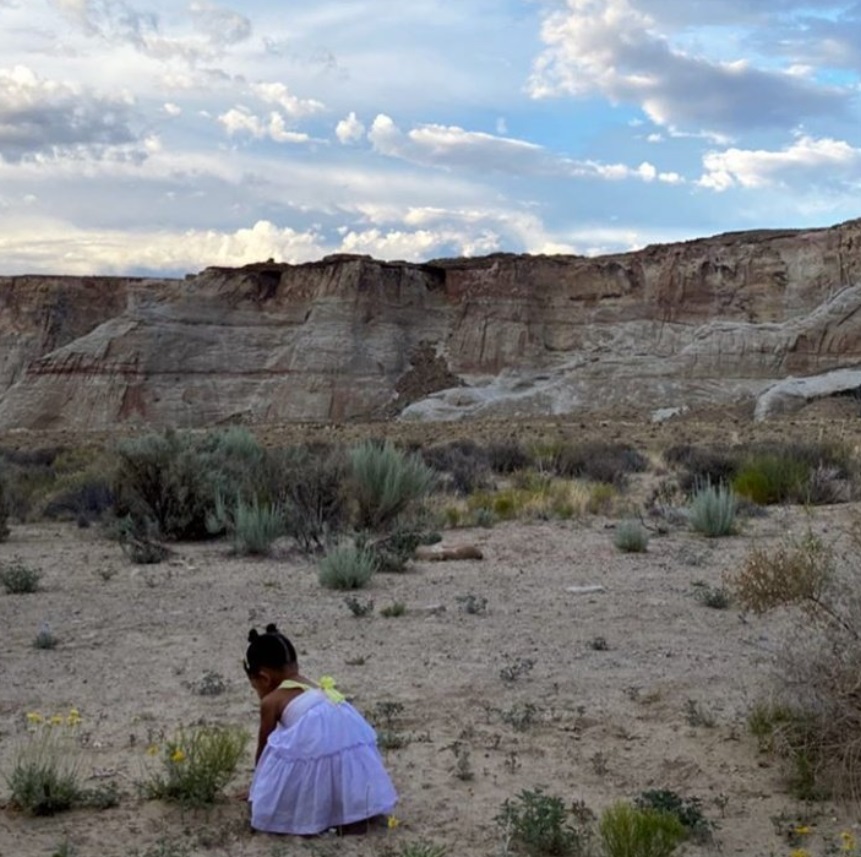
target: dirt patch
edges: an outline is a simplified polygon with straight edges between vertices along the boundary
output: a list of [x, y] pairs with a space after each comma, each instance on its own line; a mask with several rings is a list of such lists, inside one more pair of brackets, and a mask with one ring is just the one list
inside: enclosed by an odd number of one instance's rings
[[[178, 727], [200, 721], [256, 727], [255, 698], [239, 666], [248, 627], [275, 621], [295, 640], [306, 675], [333, 674], [358, 707], [371, 714], [382, 701], [404, 705], [394, 727], [411, 740], [385, 755], [401, 796], [399, 828], [344, 842], [290, 842], [289, 853], [367, 855], [420, 838], [446, 844], [457, 857], [490, 857], [500, 840], [494, 818], [504, 800], [539, 784], [568, 801], [582, 800], [595, 811], [646, 789], [669, 789], [702, 799], [705, 813], [717, 822], [722, 854], [788, 853], [786, 841], [776, 835], [772, 817], [819, 819], [808, 846], [816, 854], [850, 821], [849, 811], [833, 806], [802, 807], [786, 793], [773, 760], [760, 754], [745, 728], [745, 714], [766, 686], [782, 633], [779, 618], [758, 619], [703, 606], [694, 595], [697, 581], [716, 585], [754, 543], [762, 544], [808, 524], [801, 511], [779, 510], [747, 524], [739, 537], [708, 541], [680, 529], [652, 540], [646, 555], [624, 555], [613, 547], [609, 520], [513, 523], [488, 529], [446, 532], [446, 544], [477, 544], [484, 561], [419, 562], [404, 575], [378, 575], [363, 596], [377, 602], [373, 616], [355, 619], [340, 594], [320, 589], [314, 566], [293, 554], [261, 561], [230, 557], [223, 544], [179, 545], [177, 556], [161, 566], [135, 567], [94, 529], [80, 530], [71, 525], [18, 525], [2, 551], [44, 571], [44, 591], [31, 595], [1, 595], [0, 771], [6, 772], [30, 710], [51, 713], [77, 706], [83, 718], [83, 769], [88, 785], [112, 779], [125, 793], [119, 808], [34, 819], [0, 811], [0, 855], [45, 857], [67, 836], [83, 857], [123, 857], [166, 836], [185, 839], [194, 855], [271, 857], [280, 842], [248, 832], [241, 802], [224, 802], [209, 813], [185, 813], [135, 797], [135, 785], [146, 773], [146, 745]], [[836, 533], [849, 507], [816, 510], [813, 527]], [[224, 678], [224, 692], [202, 696], [193, 689], [207, 672]], [[48, 621], [60, 644], [46, 651], [33, 648], [34, 635]], [[469, 750], [471, 781], [456, 777], [455, 741]], [[407, 605], [406, 616], [386, 619], [378, 610], [396, 600]], [[246, 786], [252, 771], [251, 749], [234, 788]], [[691, 855], [718, 853], [715, 847], [695, 846]], [[481, 606], [475, 613], [463, 608], [468, 595]], [[508, 669], [532, 660], [531, 670]]]

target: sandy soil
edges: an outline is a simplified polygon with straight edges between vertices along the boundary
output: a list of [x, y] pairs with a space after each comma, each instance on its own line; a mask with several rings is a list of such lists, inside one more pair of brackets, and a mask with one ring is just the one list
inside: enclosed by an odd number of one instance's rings
[[[151, 848], [162, 837], [184, 842], [194, 855], [373, 854], [420, 839], [448, 845], [457, 857], [487, 857], [499, 853], [500, 835], [494, 819], [503, 801], [539, 784], [568, 801], [582, 800], [594, 811], [650, 788], [667, 788], [702, 799], [704, 810], [719, 826], [714, 846], [688, 846], [688, 854], [784, 855], [791, 850], [770, 819], [815, 820], [808, 847], [815, 856], [854, 820], [851, 809], [829, 805], [801, 806], [786, 793], [774, 761], [760, 754], [744, 726], [745, 713], [767, 686], [781, 637], [780, 619], [743, 617], [735, 610], [709, 610], [693, 596], [696, 580], [718, 585], [755, 541], [760, 543], [806, 525], [801, 510], [774, 510], [766, 518], [749, 521], [737, 537], [708, 541], [680, 529], [652, 541], [645, 555], [624, 555], [615, 550], [607, 520], [502, 524], [488, 530], [448, 531], [446, 544], [477, 543], [486, 554], [482, 562], [418, 563], [405, 575], [379, 575], [366, 592], [380, 608], [397, 600], [408, 605], [406, 616], [353, 618], [340, 593], [320, 589], [314, 566], [295, 554], [258, 561], [231, 557], [223, 544], [179, 545], [177, 558], [159, 566], [135, 567], [95, 528], [80, 530], [70, 524], [16, 526], [0, 557], [17, 557], [44, 572], [44, 590], [33, 595], [0, 595], [0, 770], [6, 773], [17, 744], [26, 736], [26, 713], [81, 710], [84, 770], [90, 784], [113, 779], [125, 794], [118, 808], [35, 819], [0, 810], [0, 856], [47, 857], [67, 837], [82, 857], [118, 857]], [[401, 796], [399, 828], [349, 840], [304, 842], [250, 834], [241, 802], [227, 800], [208, 813], [190, 813], [136, 797], [135, 788], [151, 762], [143, 751], [153, 738], [198, 721], [256, 726], [255, 698], [239, 666], [247, 630], [274, 620], [295, 639], [307, 675], [332, 674], [366, 713], [385, 700], [404, 704], [396, 727], [413, 738], [407, 746], [386, 755]], [[500, 713], [527, 702], [536, 706], [536, 723], [526, 731], [516, 732]], [[220, 696], [200, 696], [192, 687], [208, 670], [221, 674], [228, 685]], [[846, 507], [816, 510], [813, 527], [836, 532]], [[473, 780], [457, 778], [452, 744], [469, 747]], [[502, 681], [499, 671], [520, 658], [534, 660], [534, 669], [513, 682]], [[46, 620], [61, 641], [55, 650], [34, 649], [33, 637]], [[464, 613], [456, 599], [470, 593], [488, 600], [484, 616]], [[714, 718], [714, 726], [691, 725], [691, 707]], [[252, 747], [232, 790], [248, 785]], [[567, 588], [600, 584], [604, 591], [578, 595]], [[606, 638], [607, 651], [589, 646], [596, 637]], [[0, 778], [0, 801], [9, 792]]]

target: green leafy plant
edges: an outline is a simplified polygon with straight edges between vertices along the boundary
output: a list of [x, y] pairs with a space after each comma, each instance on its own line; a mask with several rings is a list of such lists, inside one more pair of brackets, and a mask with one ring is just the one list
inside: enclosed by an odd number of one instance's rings
[[647, 551], [649, 540], [649, 534], [639, 521], [633, 520], [628, 520], [620, 523], [616, 528], [614, 536], [614, 544], [621, 551], [627, 553], [641, 553]]
[[232, 727], [196, 726], [191, 728], [180, 730], [176, 737], [165, 745], [161, 752], [161, 771], [153, 774], [141, 787], [144, 796], [150, 799], [159, 799], [193, 806], [210, 805], [231, 779], [244, 753], [249, 737], [247, 731]]
[[26, 565], [21, 560], [15, 560], [0, 567], [0, 583], [8, 594], [31, 594], [39, 591], [42, 572]]
[[732, 600], [729, 589], [724, 586], [713, 587], [707, 583], [699, 582], [694, 584], [694, 597], [705, 606], [714, 609], [726, 609], [730, 607]]
[[406, 605], [401, 602], [393, 602], [392, 604], [385, 607], [380, 610], [380, 615], [385, 618], [395, 618], [404, 616], [407, 611]]
[[701, 800], [697, 798], [685, 798], [670, 789], [644, 791], [635, 799], [635, 804], [639, 809], [652, 810], [669, 814], [677, 818], [684, 828], [686, 837], [702, 843], [711, 840], [714, 832], [715, 824], [704, 815]]
[[626, 802], [618, 802], [604, 811], [599, 819], [599, 834], [605, 857], [669, 857], [676, 849], [685, 837], [685, 829], [681, 821], [671, 813], [648, 808], [637, 808]]
[[359, 618], [367, 616], [372, 614], [374, 609], [374, 601], [370, 599], [366, 601], [361, 601], [353, 595], [345, 597], [344, 602], [354, 617]]
[[540, 857], [544, 855], [554, 855], [558, 857], [575, 857], [584, 853], [587, 840], [585, 834], [570, 823], [570, 815], [562, 799], [545, 793], [541, 787], [530, 790], [524, 790], [515, 799], [506, 800], [495, 820], [511, 839], [531, 857]]
[[345, 545], [334, 549], [320, 561], [318, 574], [321, 585], [326, 588], [344, 590], [360, 589], [367, 585], [376, 571], [377, 565], [376, 557], [370, 550], [352, 545]]
[[284, 533], [284, 515], [280, 506], [260, 502], [256, 495], [248, 502], [238, 495], [232, 508], [228, 509], [223, 494], [217, 493], [214, 510], [208, 519], [208, 525], [211, 531], [216, 532], [226, 530], [232, 537], [234, 553], [241, 556], [267, 556], [271, 551], [273, 542]]
[[397, 854], [397, 857], [444, 857], [448, 854], [448, 850], [445, 846], [437, 845], [423, 841], [418, 842], [402, 844]]
[[690, 526], [696, 531], [710, 538], [731, 535], [735, 530], [735, 524], [737, 505], [737, 499], [732, 490], [723, 485], [714, 486], [709, 483], [699, 488], [694, 495], [690, 505], [689, 516]]

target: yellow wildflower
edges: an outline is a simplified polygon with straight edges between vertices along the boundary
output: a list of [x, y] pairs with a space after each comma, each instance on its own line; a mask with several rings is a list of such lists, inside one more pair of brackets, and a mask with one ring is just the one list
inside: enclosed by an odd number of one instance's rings
[[841, 850], [845, 852], [855, 851], [856, 846], [856, 839], [854, 834], [849, 831], [844, 831], [840, 833], [841, 845]]
[[389, 815], [387, 821], [387, 826], [389, 830], [395, 829], [400, 823], [398, 818], [393, 815]]
[[181, 748], [176, 748], [170, 756], [170, 760], [175, 763], [181, 763], [186, 759], [186, 755]]
[[51, 716], [49, 723], [52, 726], [56, 726], [63, 725], [65, 721], [64, 717], [60, 714], [56, 714]]
[[73, 708], [69, 712], [66, 718], [67, 725], [71, 726], [75, 726], [80, 724], [82, 720], [81, 716], [77, 708]]
[[38, 712], [29, 712], [26, 716], [27, 722], [30, 724], [36, 725], [40, 724], [44, 722], [44, 717]]
[[810, 834], [812, 830], [810, 826], [801, 824], [803, 825], [797, 825], [794, 830], [795, 834], [802, 836]]
[[789, 857], [811, 857], [810, 853], [808, 850], [802, 848], [791, 850]]
[[153, 756], [157, 755], [159, 751], [159, 747], [155, 744], [152, 744], [147, 747], [146, 752], [148, 756]]

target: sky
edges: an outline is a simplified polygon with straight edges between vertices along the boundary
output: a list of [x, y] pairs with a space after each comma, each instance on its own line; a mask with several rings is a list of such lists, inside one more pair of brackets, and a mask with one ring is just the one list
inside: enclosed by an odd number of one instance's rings
[[819, 227], [861, 216], [861, 0], [292, 0], [0, 0], [0, 274], [42, 273], [182, 276], [210, 265], [239, 265], [267, 259], [295, 263], [343, 252], [414, 261], [498, 252], [600, 254], [744, 229]]

